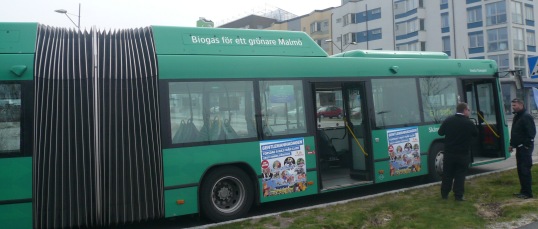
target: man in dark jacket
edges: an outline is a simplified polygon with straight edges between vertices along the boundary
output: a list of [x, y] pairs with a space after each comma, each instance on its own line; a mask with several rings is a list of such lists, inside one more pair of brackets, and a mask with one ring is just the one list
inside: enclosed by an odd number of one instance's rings
[[472, 137], [477, 136], [478, 132], [473, 122], [469, 120], [470, 110], [466, 103], [459, 103], [456, 108], [456, 114], [447, 118], [441, 125], [438, 131], [438, 135], [445, 136], [444, 144], [443, 173], [441, 188], [441, 197], [446, 200], [450, 191], [453, 190], [456, 201], [463, 201], [465, 177], [471, 160], [469, 150]]
[[514, 98], [511, 103], [514, 115], [512, 125], [509, 150], [511, 153], [513, 149], [516, 149], [516, 156], [517, 170], [521, 188], [519, 193], [513, 193], [516, 197], [524, 199], [533, 198], [532, 187], [531, 188], [532, 182], [531, 170], [532, 164], [532, 154], [534, 146], [534, 138], [536, 134], [536, 129], [533, 116], [526, 112], [523, 101], [517, 98]]

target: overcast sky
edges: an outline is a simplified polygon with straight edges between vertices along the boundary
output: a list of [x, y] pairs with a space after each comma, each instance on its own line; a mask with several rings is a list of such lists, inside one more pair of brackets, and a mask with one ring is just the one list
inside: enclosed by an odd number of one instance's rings
[[71, 18], [77, 23], [78, 7], [81, 3], [81, 28], [90, 28], [95, 25], [99, 28], [128, 28], [155, 25], [186, 26], [195, 26], [199, 17], [204, 17], [215, 22], [216, 26], [252, 14], [263, 9], [277, 7], [300, 16], [316, 10], [339, 6], [342, 0], [204, 0], [83, 0], [0, 0], [0, 22], [37, 22], [48, 25], [62, 27], [74, 26], [72, 22], [64, 15], [54, 12], [57, 9], [64, 9], [71, 13]]

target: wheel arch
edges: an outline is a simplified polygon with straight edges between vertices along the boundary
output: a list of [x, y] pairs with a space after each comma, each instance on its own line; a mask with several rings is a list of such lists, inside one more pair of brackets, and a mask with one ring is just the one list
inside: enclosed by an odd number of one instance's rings
[[427, 159], [428, 167], [428, 174], [427, 176], [430, 181], [440, 181], [441, 177], [441, 176], [437, 174], [435, 166], [436, 155], [434, 155], [434, 149], [438, 146], [440, 146], [444, 148], [444, 138], [440, 138], [433, 140], [429, 146], [428, 151], [428, 161]]
[[428, 155], [432, 152], [433, 148], [433, 146], [439, 144], [444, 145], [444, 138], [436, 138], [438, 139], [434, 139], [431, 143], [428, 148]]
[[200, 196], [201, 198], [201, 187], [207, 177], [211, 172], [228, 166], [232, 166], [236, 167], [240, 169], [248, 176], [252, 183], [254, 192], [254, 204], [260, 204], [259, 197], [260, 192], [259, 187], [259, 182], [255, 170], [249, 165], [247, 163], [238, 161], [239, 162], [233, 162], [217, 164], [212, 165], [207, 168], [202, 175], [199, 181], [199, 184], [197, 192], [198, 196], [197, 203], [199, 211], [199, 215], [201, 213], [200, 209], [201, 209], [200, 203], [201, 201]]

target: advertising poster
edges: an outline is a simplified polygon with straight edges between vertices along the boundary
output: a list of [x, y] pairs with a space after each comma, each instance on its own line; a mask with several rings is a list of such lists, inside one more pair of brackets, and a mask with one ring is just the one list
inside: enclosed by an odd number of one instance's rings
[[306, 190], [306, 168], [304, 138], [291, 138], [293, 139], [273, 140], [260, 142], [261, 162], [261, 169], [263, 177], [263, 197], [273, 196], [302, 191]]
[[419, 172], [421, 168], [421, 161], [419, 140], [418, 127], [409, 127], [407, 128], [403, 128], [393, 129], [387, 130], [388, 148], [388, 152], [390, 159], [390, 175], [395, 176], [403, 174], [407, 174], [415, 172]]

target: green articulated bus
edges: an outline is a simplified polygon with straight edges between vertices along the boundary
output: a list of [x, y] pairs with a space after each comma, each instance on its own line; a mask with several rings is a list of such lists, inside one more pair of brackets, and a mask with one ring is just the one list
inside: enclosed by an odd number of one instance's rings
[[472, 144], [472, 166], [505, 160], [508, 156], [508, 132], [503, 113], [497, 66], [494, 61], [481, 59], [451, 59], [441, 52], [410, 52], [371, 50], [356, 50], [329, 56], [304, 32], [152, 26], [134, 29], [80, 31], [31, 23], [0, 23], [0, 224], [6, 228], [96, 227], [199, 213], [213, 221], [226, 221], [244, 216], [252, 205], [310, 195], [357, 187], [421, 176], [438, 180], [442, 171], [443, 138], [436, 134], [442, 120], [454, 113], [457, 102], [467, 102], [473, 110], [472, 119], [480, 133]]

